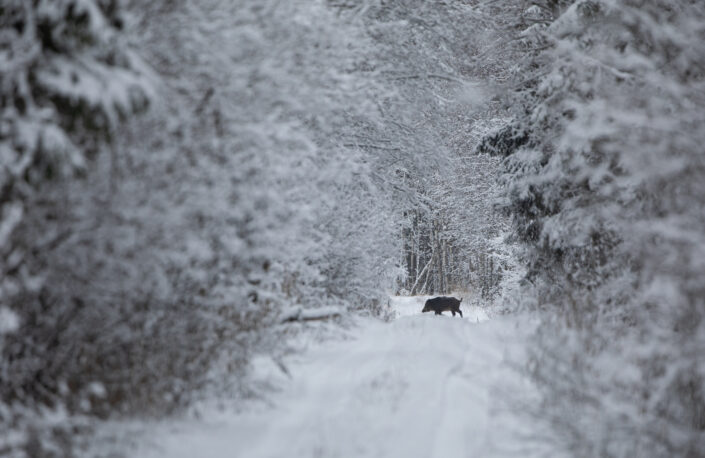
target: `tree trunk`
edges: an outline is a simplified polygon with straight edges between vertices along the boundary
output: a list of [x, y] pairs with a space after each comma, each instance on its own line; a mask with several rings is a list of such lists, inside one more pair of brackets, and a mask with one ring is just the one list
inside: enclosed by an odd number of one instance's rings
[[[410, 294], [413, 295], [416, 293], [416, 288], [421, 278], [426, 274], [426, 277], [429, 268], [433, 262], [434, 258], [433, 255], [426, 265], [423, 269], [421, 273], [417, 278], [414, 284], [411, 289]], [[426, 283], [425, 282], [424, 285], [424, 289], [426, 285]]]

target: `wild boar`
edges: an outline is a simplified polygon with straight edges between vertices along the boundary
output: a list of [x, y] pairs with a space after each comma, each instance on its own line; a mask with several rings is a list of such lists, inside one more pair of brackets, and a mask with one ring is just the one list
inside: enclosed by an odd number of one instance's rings
[[459, 300], [454, 297], [448, 297], [442, 296], [426, 300], [422, 313], [424, 312], [434, 311], [436, 315], [441, 315], [443, 311], [451, 311], [453, 317], [456, 313], [456, 312], [463, 316], [462, 312], [460, 309], [460, 303], [462, 302], [462, 298]]

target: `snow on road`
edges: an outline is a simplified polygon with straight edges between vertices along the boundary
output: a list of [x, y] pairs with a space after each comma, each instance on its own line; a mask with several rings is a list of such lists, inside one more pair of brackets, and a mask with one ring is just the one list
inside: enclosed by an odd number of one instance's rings
[[[396, 296], [390, 298], [390, 306], [393, 310], [396, 318], [412, 315], [418, 315], [423, 308], [425, 301], [435, 296]], [[464, 318], [475, 323], [487, 321], [489, 317], [486, 311], [480, 307], [469, 304], [469, 298], [463, 298], [461, 294], [457, 297], [464, 300], [460, 302]], [[446, 312], [448, 315], [450, 312]]]
[[208, 416], [200, 422], [178, 423], [152, 437], [136, 454], [145, 458], [241, 457], [256, 458], [300, 457], [323, 458], [379, 457], [436, 458], [510, 456], [529, 456], [533, 453], [525, 439], [535, 434], [534, 428], [507, 399], [516, 399], [521, 403], [534, 402], [535, 397], [530, 385], [504, 363], [505, 358], [521, 358], [521, 341], [528, 327], [517, 317], [488, 320], [484, 311], [463, 307], [466, 318], [420, 314], [424, 298], [400, 298], [392, 301], [399, 318], [389, 324], [369, 319], [360, 322], [351, 339], [327, 342], [309, 351], [290, 368], [292, 379], [273, 399], [273, 406], [244, 413]]

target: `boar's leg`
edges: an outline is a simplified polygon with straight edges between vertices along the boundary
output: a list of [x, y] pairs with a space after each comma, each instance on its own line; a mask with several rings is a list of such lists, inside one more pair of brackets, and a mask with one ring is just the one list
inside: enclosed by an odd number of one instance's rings
[[462, 311], [458, 308], [457, 312], [459, 313], [461, 318], [463, 317]]

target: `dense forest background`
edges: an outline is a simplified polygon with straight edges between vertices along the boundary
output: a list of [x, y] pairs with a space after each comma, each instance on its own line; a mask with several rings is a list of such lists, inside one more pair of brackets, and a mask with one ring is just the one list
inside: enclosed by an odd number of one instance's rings
[[333, 1], [223, 0], [4, 0], [0, 9], [0, 410], [0, 453], [12, 456], [70, 456], [98, 419], [161, 417], [179, 412], [208, 392], [249, 396], [247, 373], [253, 354], [280, 354], [288, 335], [280, 323], [293, 306], [312, 310], [327, 307], [384, 318], [388, 294], [444, 294], [473, 290], [476, 303], [500, 313], [527, 310], [542, 322], [529, 344], [530, 363], [523, 368], [544, 394], [540, 410], [526, 413], [553, 426], [556, 444], [578, 456], [701, 456], [705, 446], [705, 45], [705, 3], [693, 0], [456, 0], [337, 0]]

